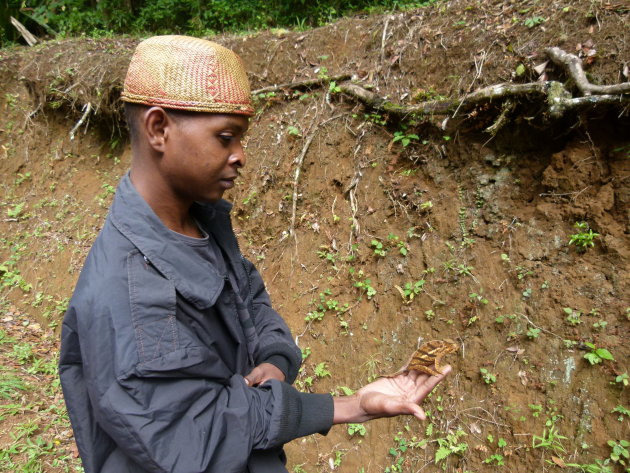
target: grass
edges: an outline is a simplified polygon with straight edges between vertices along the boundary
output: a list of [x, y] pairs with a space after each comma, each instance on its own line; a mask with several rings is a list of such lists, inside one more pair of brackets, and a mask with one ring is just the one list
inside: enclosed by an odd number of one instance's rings
[[13, 315], [13, 323], [5, 323], [5, 328], [0, 331], [0, 439], [4, 438], [3, 447], [0, 451], [0, 471], [11, 471], [27, 473], [37, 473], [48, 471], [78, 472], [83, 470], [79, 460], [72, 455], [72, 442], [68, 434], [71, 430], [61, 393], [57, 372], [57, 337], [52, 334], [41, 331], [38, 338], [33, 337], [34, 330], [28, 328], [28, 323], [21, 317]]

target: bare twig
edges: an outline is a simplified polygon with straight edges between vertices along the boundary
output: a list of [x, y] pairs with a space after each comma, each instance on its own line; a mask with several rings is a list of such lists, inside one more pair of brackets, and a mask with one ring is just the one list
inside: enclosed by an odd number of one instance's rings
[[70, 139], [74, 141], [75, 133], [78, 129], [85, 121], [91, 111], [92, 107], [90, 102], [89, 102], [84, 105], [83, 110], [83, 114], [79, 121], [78, 121], [70, 132]]
[[389, 23], [392, 18], [392, 16], [388, 16], [386, 19], [383, 29], [381, 41], [380, 62], [379, 66], [382, 71], [384, 61], [385, 51], [385, 47], [387, 36], [387, 31]]
[[351, 75], [349, 74], [343, 74], [337, 76], [325, 78], [309, 79], [301, 81], [281, 84], [279, 85], [270, 86], [254, 90], [251, 92], [253, 96], [263, 93], [275, 92], [291, 90], [296, 90], [314, 87], [320, 87], [332, 81], [338, 82], [350, 79]]
[[525, 314], [521, 313], [516, 314], [522, 317], [530, 324], [535, 328], [540, 330], [544, 332], [562, 340], [564, 338], [554, 333], [543, 328], [538, 326], [531, 321]]
[[343, 116], [343, 114], [339, 114], [334, 116], [315, 126], [315, 129], [310, 134], [306, 140], [301, 152], [296, 159], [296, 167], [293, 184], [292, 205], [291, 221], [289, 231], [289, 235], [294, 236], [295, 234], [295, 225], [297, 206], [299, 180], [304, 159], [319, 127], [324, 125], [331, 121]]

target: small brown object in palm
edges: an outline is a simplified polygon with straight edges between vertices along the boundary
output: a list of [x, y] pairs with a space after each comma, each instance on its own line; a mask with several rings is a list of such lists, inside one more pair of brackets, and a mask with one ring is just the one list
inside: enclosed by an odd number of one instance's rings
[[431, 375], [436, 376], [442, 374], [442, 368], [441, 361], [444, 356], [459, 349], [459, 345], [454, 341], [450, 339], [434, 340], [421, 344], [417, 350], [412, 355], [404, 366], [396, 372], [391, 374], [381, 375], [381, 377], [394, 377], [414, 370]]

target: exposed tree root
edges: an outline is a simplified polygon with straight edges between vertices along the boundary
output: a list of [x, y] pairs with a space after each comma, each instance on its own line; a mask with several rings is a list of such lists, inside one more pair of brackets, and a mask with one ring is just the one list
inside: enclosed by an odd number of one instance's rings
[[626, 94], [630, 93], [630, 82], [604, 86], [591, 84], [587, 78], [583, 68], [581, 59], [573, 54], [569, 54], [557, 47], [551, 47], [544, 50], [555, 64], [564, 66], [580, 91], [586, 96], [593, 94]]
[[457, 110], [466, 112], [484, 104], [522, 97], [539, 98], [545, 99], [550, 117], [559, 118], [571, 111], [578, 111], [601, 104], [605, 104], [621, 106], [630, 105], [630, 95], [625, 94], [613, 95], [591, 95], [583, 97], [573, 97], [561, 83], [556, 81], [547, 81], [523, 84], [500, 84], [487, 87], [476, 91], [461, 99], [429, 101], [413, 105], [402, 105], [391, 102], [355, 84], [349, 83], [340, 84], [341, 91], [363, 103], [374, 110], [402, 118], [412, 115], [449, 115]]
[[400, 118], [404, 118], [411, 115], [434, 115], [443, 116], [463, 112], [468, 112], [482, 105], [495, 103], [503, 110], [494, 124], [486, 130], [493, 135], [506, 123], [506, 118], [518, 98], [526, 98], [545, 101], [548, 119], [558, 119], [570, 112], [579, 112], [600, 105], [611, 105], [624, 108], [630, 104], [630, 82], [603, 86], [591, 84], [586, 77], [582, 66], [582, 62], [577, 56], [567, 53], [556, 47], [546, 48], [549, 58], [556, 64], [564, 68], [582, 95], [576, 97], [559, 81], [546, 81], [521, 84], [506, 83], [489, 86], [470, 93], [462, 98], [430, 101], [409, 105], [395, 103], [349, 80], [350, 75], [343, 75], [332, 78], [314, 79], [264, 88], [253, 91], [254, 94], [320, 87], [332, 80], [337, 81], [340, 91], [376, 111]]

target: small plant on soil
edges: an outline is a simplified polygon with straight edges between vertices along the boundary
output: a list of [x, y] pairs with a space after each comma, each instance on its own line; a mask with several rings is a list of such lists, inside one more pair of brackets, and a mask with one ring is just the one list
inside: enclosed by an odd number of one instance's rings
[[392, 139], [392, 143], [400, 142], [404, 148], [413, 142], [419, 140], [419, 136], [415, 134], [408, 134], [404, 131], [395, 131], [394, 134], [394, 138]]
[[388, 234], [387, 238], [390, 242], [390, 243], [393, 247], [398, 248], [399, 252], [402, 256], [407, 256], [407, 255], [409, 251], [409, 247], [406, 242], [402, 241], [398, 236], [392, 233]]
[[621, 440], [617, 441], [613, 440], [608, 440], [607, 443], [612, 450], [608, 458], [602, 460], [596, 459], [595, 463], [587, 464], [568, 464], [566, 466], [578, 468], [587, 473], [612, 473], [620, 470], [615, 470], [613, 465], [616, 464], [624, 468], [625, 473], [630, 471], [630, 451], [629, 453], [630, 442], [626, 440]]
[[585, 252], [589, 248], [596, 246], [594, 240], [601, 235], [592, 231], [587, 222], [581, 221], [583, 222], [575, 222], [574, 226], [577, 230], [577, 234], [570, 235], [569, 245], [575, 245], [579, 253], [580, 252]]
[[384, 246], [383, 243], [375, 239], [372, 239], [370, 245], [373, 250], [374, 255], [381, 257], [385, 257], [387, 254], [387, 250]]
[[621, 384], [623, 386], [628, 386], [630, 383], [630, 378], [627, 372], [624, 373], [615, 377], [615, 383]]
[[566, 451], [561, 442], [561, 440], [565, 440], [567, 437], [560, 435], [559, 431], [555, 424], [562, 416], [554, 415], [546, 421], [544, 430], [541, 436], [533, 435], [532, 442], [532, 448], [542, 448], [554, 452], [561, 452], [565, 453]]
[[459, 441], [461, 437], [466, 436], [465, 432], [459, 429], [454, 433], [449, 434], [444, 438], [436, 439], [439, 446], [435, 454], [435, 462], [436, 464], [453, 454], [462, 455], [468, 448], [468, 444], [464, 442]]
[[419, 281], [405, 283], [404, 288], [397, 285], [393, 286], [397, 289], [401, 296], [404, 304], [410, 304], [417, 295], [422, 292], [425, 280], [417, 280]]
[[618, 413], [620, 414], [617, 419], [620, 423], [624, 420], [624, 416], [626, 416], [629, 420], [630, 418], [630, 409], [628, 409], [620, 405], [618, 405], [610, 412], [613, 413]]
[[[615, 440], [608, 440], [607, 444], [611, 447], [612, 451], [610, 455], [610, 458], [613, 462], [618, 463], [624, 467], [630, 464], [630, 451], [629, 453], [630, 442], [625, 440], [613, 441]], [[625, 469], [628, 471], [628, 468]]]
[[614, 361], [614, 358], [610, 352], [606, 349], [602, 348], [597, 348], [593, 343], [587, 342], [584, 344], [591, 350], [583, 356], [591, 365], [602, 363], [603, 360], [607, 360]]
[[538, 418], [543, 409], [542, 405], [538, 404], [529, 404], [529, 408], [531, 409], [532, 413], [532, 417], [537, 418]]
[[479, 371], [480, 371], [480, 375], [483, 380], [486, 384], [492, 384], [496, 382], [496, 375], [490, 372], [485, 368], [480, 368]]
[[566, 319], [568, 323], [575, 326], [579, 324], [583, 321], [581, 321], [582, 312], [578, 310], [573, 309], [569, 307], [566, 307], [562, 309], [567, 315]]
[[338, 270], [337, 266], [336, 265], [336, 255], [329, 247], [324, 245], [320, 247], [321, 249], [317, 251], [317, 255], [320, 259], [324, 259], [332, 264], [333, 269]]
[[494, 454], [484, 460], [483, 459], [483, 463], [490, 464], [495, 464], [498, 466], [503, 466], [504, 464], [504, 459], [503, 455], [499, 454]]
[[541, 331], [541, 329], [537, 328], [529, 327], [526, 333], [526, 335], [530, 340], [538, 338], [539, 335]]
[[371, 281], [369, 278], [362, 281], [359, 281], [355, 282], [354, 286], [358, 288], [366, 294], [368, 299], [372, 299], [373, 296], [376, 295], [377, 291], [371, 286]]
[[330, 377], [332, 376], [330, 371], [328, 370], [326, 362], [322, 362], [317, 365], [316, 366], [314, 370], [315, 375], [319, 378]]
[[366, 429], [364, 425], [359, 423], [350, 423], [352, 424], [348, 424], [348, 426], [347, 430], [349, 435], [353, 436], [357, 435], [363, 437], [366, 435]]

